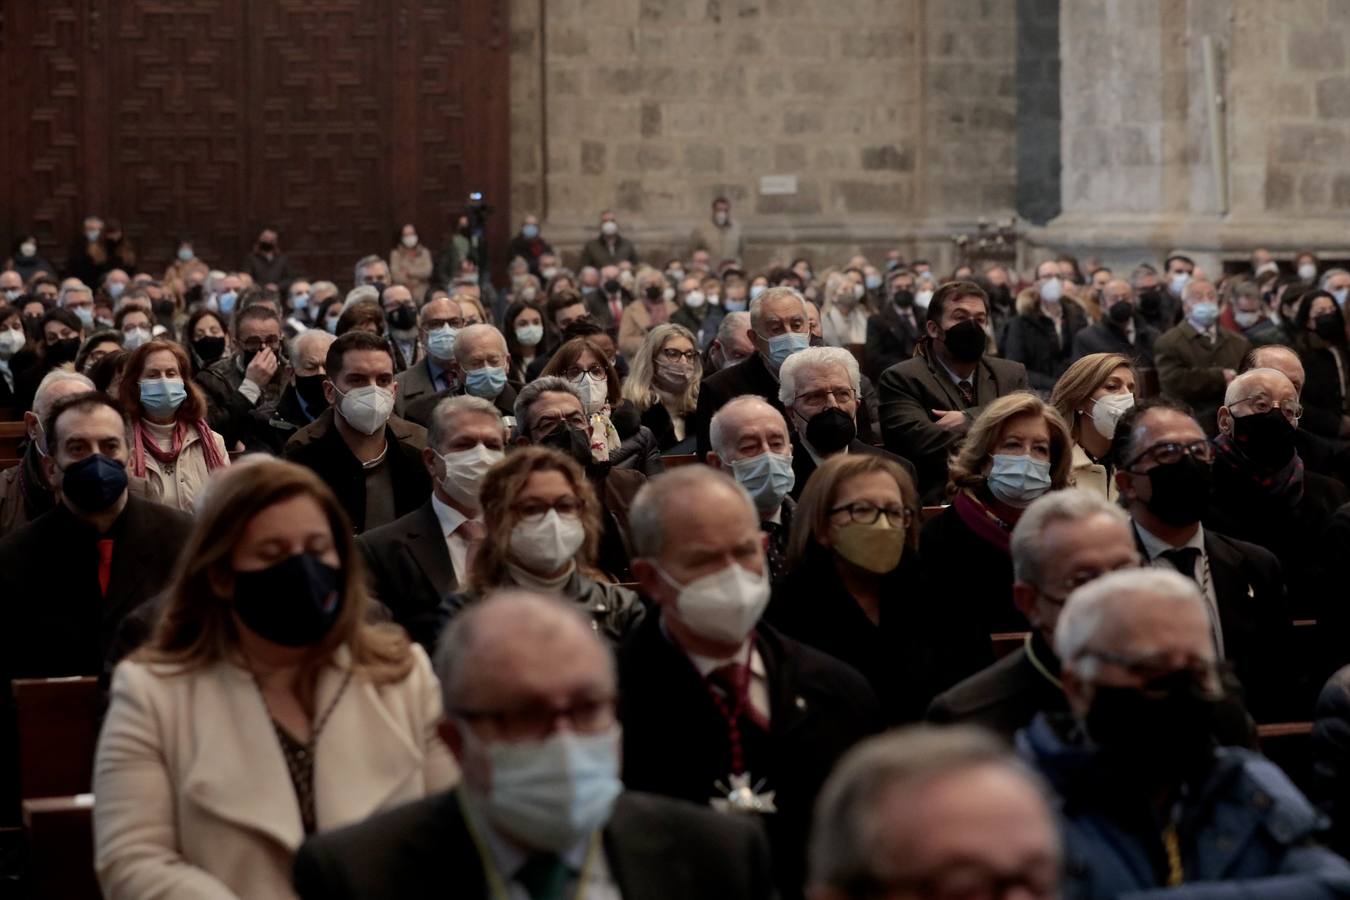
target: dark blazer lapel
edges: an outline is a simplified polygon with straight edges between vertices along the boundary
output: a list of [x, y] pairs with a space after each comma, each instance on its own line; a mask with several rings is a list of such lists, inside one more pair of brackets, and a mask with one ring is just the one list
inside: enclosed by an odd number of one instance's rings
[[118, 622], [139, 602], [150, 599], [140, 588], [150, 573], [160, 568], [152, 564], [155, 555], [166, 550], [155, 541], [145, 508], [135, 498], [129, 498], [121, 534], [116, 543], [102, 618], [105, 623]]
[[755, 644], [765, 665], [770, 697], [771, 718], [770, 731], [775, 738], [780, 738], [794, 730], [811, 716], [813, 712], [805, 698], [798, 693], [796, 671], [784, 651], [784, 647], [775, 632], [766, 631], [762, 625]]
[[992, 366], [985, 359], [981, 359], [979, 366], [977, 397], [977, 403], [984, 406], [991, 402], [1001, 394], [997, 378]]
[[675, 900], [694, 896], [688, 860], [684, 855], [674, 852], [669, 832], [633, 814], [621, 795], [616, 803], [612, 816], [603, 833], [606, 858], [615, 882], [624, 900]]
[[402, 540], [437, 595], [443, 598], [458, 588], [457, 581], [444, 537], [441, 533], [441, 528], [430, 498], [420, 509], [415, 522], [405, 534]]
[[1251, 612], [1253, 604], [1254, 590], [1243, 570], [1243, 558], [1237, 550], [1207, 530], [1204, 542], [1219, 612], [1221, 629], [1225, 639], [1225, 649], [1230, 655], [1233, 649], [1231, 637], [1253, 626]]
[[958, 410], [966, 408], [955, 385], [948, 376], [947, 372], [940, 362], [931, 357], [926, 360], [927, 364], [927, 371], [930, 381], [928, 387], [934, 397], [946, 397], [947, 405], [940, 407], [949, 410]]

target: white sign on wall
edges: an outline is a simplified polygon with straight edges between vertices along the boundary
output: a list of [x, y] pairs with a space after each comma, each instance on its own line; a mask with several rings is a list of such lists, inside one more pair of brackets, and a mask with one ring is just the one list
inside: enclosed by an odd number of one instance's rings
[[794, 195], [798, 193], [797, 176], [793, 175], [761, 175], [759, 191], [761, 195]]

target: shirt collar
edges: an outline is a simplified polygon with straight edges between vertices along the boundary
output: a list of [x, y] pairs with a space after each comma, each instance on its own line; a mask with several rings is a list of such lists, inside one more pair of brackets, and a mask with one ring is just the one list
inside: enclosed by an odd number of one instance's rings
[[751, 674], [760, 678], [766, 678], [766, 670], [761, 656], [753, 646], [753, 642], [748, 639], [739, 650], [729, 658], [716, 658], [699, 655], [685, 650], [686, 654], [701, 676], [705, 678], [717, 668], [734, 663], [744, 663], [748, 651]]
[[[1149, 561], [1155, 560], [1161, 553], [1174, 549], [1178, 549], [1150, 532], [1135, 520], [1134, 525]], [[1200, 524], [1191, 539], [1180, 547], [1197, 548], [1203, 557], [1204, 553], [1204, 527]]]
[[952, 383], [959, 386], [962, 381], [968, 381], [973, 387], [975, 375], [974, 371], [970, 376], [964, 378], [950, 369], [937, 353], [933, 353], [932, 355], [947, 374]]
[[[465, 787], [463, 791], [465, 809], [475, 831], [482, 837], [498, 873], [507, 881], [514, 881], [520, 870], [535, 853], [498, 832], [487, 820], [486, 816], [477, 809], [472, 790]], [[559, 858], [575, 873], [584, 869], [592, 835], [587, 835], [570, 848], [558, 854]]]
[[[442, 529], [443, 536], [448, 537], [454, 533], [469, 517], [444, 502], [433, 491], [432, 498], [432, 506]], [[481, 521], [481, 516], [475, 517], [475, 521]]]

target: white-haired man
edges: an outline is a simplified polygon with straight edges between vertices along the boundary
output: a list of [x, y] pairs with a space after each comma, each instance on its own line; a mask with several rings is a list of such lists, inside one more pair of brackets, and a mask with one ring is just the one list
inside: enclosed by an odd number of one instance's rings
[[775, 582], [786, 573], [786, 557], [795, 503], [791, 495], [795, 479], [793, 463], [794, 451], [786, 423], [781, 413], [758, 396], [735, 397], [714, 414], [710, 428], [711, 450], [707, 459], [708, 465], [727, 471], [751, 495], [767, 538], [766, 549], [771, 578]]
[[848, 351], [838, 347], [811, 347], [789, 357], [779, 369], [778, 399], [785, 409], [787, 419], [792, 429], [793, 459], [796, 482], [792, 496], [798, 498], [817, 467], [827, 459], [838, 454], [865, 453], [882, 456], [898, 464], [915, 480], [916, 474], [913, 465], [902, 457], [859, 439], [858, 421], [862, 397], [861, 373], [855, 357]]
[[1154, 355], [1163, 395], [1186, 403], [1192, 408], [1208, 434], [1214, 435], [1217, 408], [1222, 404], [1225, 388], [1235, 377], [1243, 358], [1252, 347], [1244, 336], [1217, 325], [1221, 307], [1215, 286], [1207, 280], [1195, 279], [1186, 282], [1181, 290], [1183, 321], [1162, 334], [1155, 342]]
[[1066, 848], [1067, 896], [1090, 899], [1135, 896], [1237, 900], [1244, 897], [1285, 898], [1340, 897], [1350, 893], [1350, 862], [1314, 844], [1325, 820], [1273, 763], [1245, 749], [1216, 747], [1212, 725], [1225, 688], [1204, 599], [1194, 582], [1170, 570], [1140, 569], [1107, 574], [1071, 593], [1056, 627], [1055, 640], [1069, 716], [1040, 715], [1018, 738], [1019, 751], [1046, 776], [1060, 797]]

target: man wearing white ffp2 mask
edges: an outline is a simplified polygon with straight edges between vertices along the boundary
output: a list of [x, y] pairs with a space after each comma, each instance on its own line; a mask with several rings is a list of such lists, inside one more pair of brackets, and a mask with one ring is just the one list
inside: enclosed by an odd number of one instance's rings
[[503, 457], [507, 432], [500, 413], [490, 403], [479, 398], [462, 396], [442, 399], [430, 414], [426, 448], [421, 451], [421, 461], [432, 483], [431, 495], [422, 505], [385, 526], [362, 535], [361, 540], [375, 592], [413, 639], [433, 649], [440, 618], [436, 611], [447, 595], [463, 590], [469, 578], [469, 563], [485, 534], [479, 497], [481, 484], [488, 470]]
[[297, 855], [294, 886], [303, 900], [339, 896], [447, 896], [631, 898], [721, 897], [730, 900], [767, 900], [770, 895], [767, 842], [757, 825], [669, 799], [626, 793], [619, 777], [621, 732], [615, 713], [616, 686], [609, 653], [580, 614], [549, 595], [516, 590], [499, 592], [471, 605], [445, 630], [435, 658], [446, 714], [438, 730], [458, 760], [464, 777], [459, 787], [346, 829], [325, 832], [307, 842]]
[[857, 670], [784, 636], [761, 620], [770, 592], [759, 516], [747, 491], [724, 473], [705, 467], [687, 465], [653, 478], [637, 495], [630, 516], [634, 548], [633, 573], [657, 609], [620, 648], [621, 719], [624, 723], [624, 777], [628, 788], [664, 794], [765, 820], [773, 849], [776, 883], [785, 896], [799, 896], [810, 811], [818, 788], [844, 749], [879, 725], [878, 701]]

